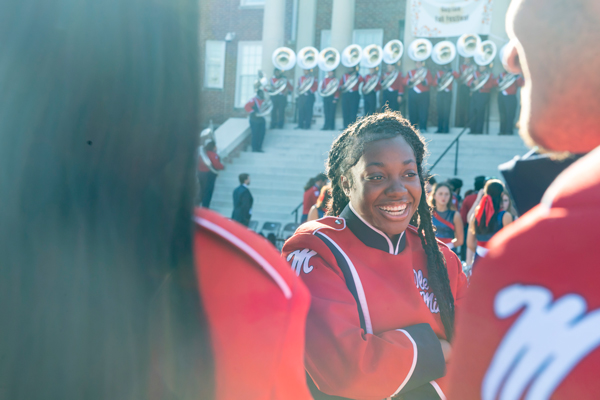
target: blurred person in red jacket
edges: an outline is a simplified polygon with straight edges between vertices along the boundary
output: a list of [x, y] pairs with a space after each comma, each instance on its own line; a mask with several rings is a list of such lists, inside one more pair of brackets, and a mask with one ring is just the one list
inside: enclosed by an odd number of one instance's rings
[[592, 50], [600, 40], [597, 22], [600, 18], [600, 3], [594, 0], [521, 0], [511, 2], [507, 17], [507, 28], [511, 41], [506, 62], [510, 72], [524, 74], [525, 84], [521, 92], [523, 105], [520, 122], [520, 133], [529, 144], [534, 143], [550, 152], [589, 153], [564, 170], [548, 188], [541, 203], [496, 235], [489, 244], [489, 252], [481, 261], [473, 275], [466, 305], [458, 321], [454, 356], [449, 372], [452, 383], [449, 399], [596, 399], [600, 390], [598, 371], [600, 367], [600, 295], [598, 289], [597, 227], [600, 223], [600, 121], [600, 98], [597, 94], [600, 90], [600, 56]]
[[332, 188], [332, 204], [328, 217], [302, 224], [283, 247], [283, 255], [310, 290], [312, 302], [307, 323], [306, 368], [310, 376], [309, 383], [315, 399], [349, 398], [354, 399], [382, 399], [399, 395], [403, 399], [443, 399], [446, 388], [445, 367], [450, 357], [455, 308], [458, 313], [467, 283], [457, 256], [444, 244], [436, 240], [431, 219], [431, 213], [424, 194], [424, 175], [422, 167], [426, 146], [424, 139], [408, 121], [395, 112], [388, 111], [368, 116], [342, 133], [335, 141], [330, 152], [327, 166]]
[[3, 324], [0, 340], [0, 398], [15, 400], [62, 399], [310, 399], [303, 368], [304, 326], [309, 301], [306, 289], [265, 241], [242, 227], [202, 208], [194, 218], [199, 98], [198, 37], [198, 1], [159, 2], [126, 0], [86, 1], [50, 0], [40, 1], [0, 2], [0, 15], [19, 18], [4, 18], [0, 32], [3, 48], [0, 84], [3, 88], [0, 122], [0, 171], [11, 171], [0, 180], [0, 255], [0, 318]]
[[218, 171], [225, 169], [224, 165], [222, 164], [218, 155], [216, 145], [214, 141], [210, 141], [204, 146], [200, 147], [200, 156], [198, 162], [198, 177], [201, 194], [201, 205], [206, 208], [209, 208], [217, 176], [218, 176]]
[[326, 184], [328, 179], [326, 174], [321, 173], [316, 176], [312, 178], [310, 178], [304, 188], [305, 191], [303, 197], [303, 211], [301, 221], [302, 223], [307, 221], [308, 215], [310, 210], [312, 206], [316, 204], [318, 197], [319, 197], [321, 188]]

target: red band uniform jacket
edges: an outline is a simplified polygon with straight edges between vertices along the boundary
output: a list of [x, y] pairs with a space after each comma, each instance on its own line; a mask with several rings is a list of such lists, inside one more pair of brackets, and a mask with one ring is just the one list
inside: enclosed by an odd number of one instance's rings
[[[520, 75], [515, 81], [513, 84], [503, 91], [501, 93], [506, 96], [507, 95], [515, 95], [517, 91], [518, 88], [523, 86], [524, 84], [524, 78]], [[496, 82], [496, 86], [500, 86], [499, 85], [502, 80], [507, 74], [508, 73], [504, 72], [497, 77]]]
[[[206, 151], [206, 154], [211, 162], [212, 165], [214, 169], [219, 170], [224, 170], [224, 166], [221, 162], [219, 157], [217, 153], [212, 151]], [[198, 170], [200, 172], [210, 172], [210, 168], [206, 165], [201, 157], [199, 157]]]
[[[445, 75], [448, 71], [440, 70], [436, 72], [436, 74], [433, 85], [437, 87], [439, 85], [440, 81]], [[446, 92], [451, 92], [455, 81], [454, 81], [448, 85], [446, 89], [443, 90]], [[460, 75], [457, 71], [453, 71], [452, 73], [455, 79], [455, 80], [459, 78], [461, 76]]]
[[[490, 73], [490, 77], [482, 88], [478, 90], [478, 92], [483, 93], [488, 93], [492, 90], [491, 89], [497, 86], [497, 82], [493, 74]], [[479, 71], [475, 71], [474, 78], [469, 82], [469, 86], [473, 87], [475, 83], [475, 81], [485, 74]]]
[[[397, 91], [399, 95], [403, 95], [404, 93], [404, 88], [405, 78], [399, 70], [398, 74], [395, 80], [392, 84], [387, 90], [393, 92], [393, 91]], [[387, 72], [387, 71], [382, 74], [380, 81], [380, 84], [391, 74], [395, 72]]]
[[555, 180], [545, 194], [542, 203], [502, 230], [489, 242], [490, 252], [479, 263], [473, 274], [466, 302], [457, 321], [456, 335], [449, 375], [451, 384], [449, 400], [490, 399], [544, 399], [563, 400], [600, 398], [600, 294], [598, 288], [600, 274], [598, 254], [595, 250], [598, 242], [597, 234], [600, 223], [600, 152], [599, 148], [572, 165]]
[[364, 76], [363, 81], [365, 85], [372, 77], [376, 77], [377, 81], [377, 83], [372, 91], [372, 93], [375, 93], [380, 91], [381, 89], [381, 83], [380, 85], [381, 80], [379, 75], [377, 74], [372, 74], [374, 75], [368, 74]]
[[[364, 82], [364, 78], [360, 75], [357, 74], [358, 78], [357, 83], [351, 88], [347, 91], [344, 93], [357, 92], [359, 89], [360, 84]], [[344, 73], [341, 80], [340, 81], [340, 87], [343, 87], [347, 80], [351, 78], [354, 74]]]
[[[325, 77], [321, 82], [320, 86], [320, 90], [324, 92], [330, 82], [334, 79], [337, 79], [334, 77]], [[339, 99], [340, 91], [338, 90], [340, 89], [336, 90], [334, 94], [333, 93], [334, 99]], [[339, 84], [340, 80], [338, 83], [338, 87], [339, 89]]]
[[[433, 83], [433, 77], [429, 69], [427, 72], [425, 79], [419, 84], [411, 89], [418, 93], [428, 92], [430, 89], [430, 87]], [[404, 85], [407, 86], [412, 78], [417, 73], [418, 69], [414, 69], [409, 71], [405, 77]]]
[[310, 298], [306, 287], [293, 273], [268, 241], [239, 224], [229, 220], [209, 210], [203, 208], [196, 211], [194, 242], [195, 263], [203, 305], [209, 327], [215, 368], [215, 400], [243, 399], [248, 400], [285, 400], [290, 399], [307, 400], [311, 398], [306, 382], [304, 367], [304, 346], [305, 324]]
[[[294, 90], [292, 84], [288, 78], [287, 80], [286, 89], [285, 89], [279, 94], [282, 95], [287, 95], [289, 91], [290, 92]], [[281, 79], [287, 79], [284, 77], [278, 78], [274, 76], [273, 75], [270, 82], [272, 87], [277, 87], [280, 80]]]
[[249, 113], [251, 117], [256, 115], [256, 114], [260, 109], [264, 101], [264, 100], [259, 98], [255, 96], [246, 103], [244, 107], [245, 111]]
[[[311, 87], [305, 94], [312, 93], [314, 94], [317, 90], [319, 85], [318, 83], [318, 79], [315, 78]], [[306, 80], [312, 78], [309, 76], [303, 75], [299, 78], [298, 83], [298, 88], [300, 88]]]
[[[349, 204], [339, 217], [327, 217], [303, 224], [284, 245], [283, 256], [308, 287], [312, 297], [306, 332], [306, 369], [321, 392], [343, 398], [380, 400], [400, 393], [407, 399], [411, 399], [411, 393], [419, 393], [425, 399], [443, 399], [445, 364], [438, 337], [445, 338], [436, 299], [427, 282], [426, 256], [414, 227], [409, 227], [396, 243], [361, 219]], [[458, 308], [466, 287], [466, 278], [457, 257], [444, 245], [439, 242], [447, 262], [451, 287]], [[313, 392], [316, 399], [329, 397]]]

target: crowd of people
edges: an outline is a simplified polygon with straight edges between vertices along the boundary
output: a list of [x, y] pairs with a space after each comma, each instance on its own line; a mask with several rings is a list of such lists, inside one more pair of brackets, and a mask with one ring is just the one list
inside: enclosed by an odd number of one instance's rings
[[[332, 144], [325, 169], [330, 188], [327, 216], [303, 223], [278, 254], [271, 244], [242, 225], [204, 208], [195, 208], [198, 128], [198, 1], [169, 2], [52, 0], [44, 2], [0, 2], [0, 41], [5, 46], [1, 56], [0, 171], [0, 319], [4, 322], [0, 339], [0, 397], [14, 400], [61, 399], [406, 399], [596, 399], [600, 390], [600, 326], [595, 233], [600, 222], [600, 95], [599, 58], [592, 50], [599, 40], [600, 3], [594, 0], [512, 0], [507, 19], [511, 41], [504, 60], [511, 71], [525, 75], [522, 135], [548, 151], [581, 155], [547, 187], [540, 203], [514, 221], [505, 186], [498, 180], [477, 178], [475, 191], [461, 201], [458, 180], [434, 184], [423, 167], [428, 144], [411, 121], [392, 110], [365, 116], [347, 127]], [[478, 260], [469, 281], [456, 252], [461, 241], [459, 221], [468, 226], [466, 242]], [[327, 186], [323, 175], [306, 187], [313, 198]], [[250, 180], [240, 176], [239, 199]]]

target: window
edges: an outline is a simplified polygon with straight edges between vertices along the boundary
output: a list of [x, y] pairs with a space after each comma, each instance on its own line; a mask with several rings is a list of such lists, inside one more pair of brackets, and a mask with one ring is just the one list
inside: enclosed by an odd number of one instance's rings
[[220, 41], [206, 40], [205, 63], [205, 70], [204, 85], [206, 88], [223, 89], [224, 85], [225, 48], [226, 44], [225, 41]]
[[236, 82], [236, 96], [235, 105], [240, 108], [244, 106], [246, 102], [254, 96], [254, 84], [258, 77], [258, 72], [262, 67], [262, 42], [258, 41], [239, 41], [238, 46], [237, 73]]
[[265, 0], [240, 0], [240, 6], [243, 7], [263, 7], [265, 4]]
[[[360, 45], [363, 49], [367, 46], [373, 44], [383, 46], [383, 29], [358, 29], [353, 31], [353, 43]], [[359, 74], [365, 76], [368, 72], [368, 68], [364, 67], [361, 62]]]

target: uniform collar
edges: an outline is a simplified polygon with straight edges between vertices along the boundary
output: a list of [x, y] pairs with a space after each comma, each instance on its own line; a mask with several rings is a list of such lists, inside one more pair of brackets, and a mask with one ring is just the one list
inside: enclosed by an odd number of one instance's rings
[[384, 233], [371, 225], [362, 218], [354, 209], [350, 203], [345, 208], [339, 216], [346, 220], [346, 225], [359, 240], [369, 247], [373, 248], [395, 255], [399, 254], [404, 250], [406, 243], [405, 232], [402, 232], [396, 244]]

